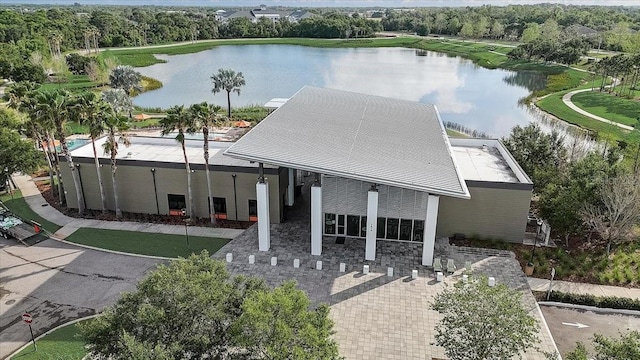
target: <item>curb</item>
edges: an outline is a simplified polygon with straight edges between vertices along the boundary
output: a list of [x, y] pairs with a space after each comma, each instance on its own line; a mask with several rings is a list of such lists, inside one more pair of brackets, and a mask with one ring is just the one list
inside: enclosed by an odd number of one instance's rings
[[536, 308], [542, 320], [542, 325], [544, 329], [547, 333], [552, 341], [554, 349], [555, 349], [555, 354], [557, 354], [557, 359], [562, 360], [561, 354], [559, 350], [551, 332], [549, 328], [544, 315], [541, 310], [540, 305], [542, 303], [535, 302], [535, 298], [534, 301], [536, 305]]
[[545, 301], [537, 303], [540, 305], [545, 306], [551, 306], [564, 308], [568, 308], [587, 311], [591, 311], [596, 313], [607, 314], [618, 314], [635, 316], [640, 317], [640, 311], [636, 310], [618, 309], [602, 308], [591, 306], [582, 305], [566, 303]]
[[[58, 329], [81, 321], [97, 317], [103, 315], [100, 313], [92, 315], [85, 317], [76, 319], [62, 324], [56, 327], [49, 330], [35, 338], [35, 342], [39, 340], [45, 336]], [[32, 341], [28, 341], [27, 343], [6, 357], [7, 360], [11, 359], [23, 350], [28, 347], [32, 345]]]

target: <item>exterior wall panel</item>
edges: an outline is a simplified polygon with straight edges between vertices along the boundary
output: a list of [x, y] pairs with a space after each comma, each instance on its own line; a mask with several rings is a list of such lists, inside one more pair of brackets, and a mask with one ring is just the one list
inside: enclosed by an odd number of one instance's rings
[[456, 233], [460, 233], [470, 237], [488, 238], [519, 243], [523, 241], [526, 225], [526, 221], [531, 199], [532, 191], [528, 190], [501, 188], [470, 187], [471, 200], [467, 200], [445, 197], [440, 197], [437, 231], [437, 236], [451, 236]]

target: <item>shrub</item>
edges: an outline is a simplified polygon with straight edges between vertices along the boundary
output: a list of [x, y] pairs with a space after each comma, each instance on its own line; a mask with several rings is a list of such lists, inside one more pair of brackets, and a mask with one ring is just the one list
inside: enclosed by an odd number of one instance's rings
[[556, 291], [552, 291], [549, 300], [558, 302], [575, 304], [580, 305], [592, 306], [600, 308], [622, 309], [629, 310], [635, 310], [640, 311], [640, 299], [634, 299], [609, 296], [600, 297], [588, 294], [579, 294], [565, 293]]

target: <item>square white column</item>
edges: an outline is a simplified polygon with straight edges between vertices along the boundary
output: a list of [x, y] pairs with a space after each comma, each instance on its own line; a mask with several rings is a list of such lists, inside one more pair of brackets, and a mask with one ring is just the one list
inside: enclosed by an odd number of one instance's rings
[[434, 250], [436, 233], [437, 219], [439, 203], [439, 196], [429, 194], [427, 204], [427, 212], [425, 221], [423, 242], [422, 265], [427, 266], [432, 266], [433, 264]]
[[295, 191], [295, 180], [294, 182], [295, 174], [295, 170], [289, 167], [288, 172], [288, 176], [287, 197], [287, 206], [293, 206], [294, 202], [295, 194], [294, 189]]
[[268, 182], [263, 182], [265, 183], [257, 182], [256, 187], [258, 226], [259, 251], [268, 251], [270, 248], [270, 229], [269, 206], [269, 193]]
[[322, 187], [318, 184], [314, 184], [311, 188], [311, 255], [321, 255], [322, 249], [323, 219], [322, 206]]
[[366, 246], [365, 259], [373, 261], [376, 259], [376, 248], [377, 226], [378, 202], [378, 191], [368, 190], [367, 214], [366, 235]]

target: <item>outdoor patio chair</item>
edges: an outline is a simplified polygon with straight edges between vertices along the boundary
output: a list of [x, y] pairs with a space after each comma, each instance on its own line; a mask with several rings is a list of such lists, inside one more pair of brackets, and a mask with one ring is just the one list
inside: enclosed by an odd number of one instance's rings
[[454, 273], [456, 269], [456, 267], [453, 259], [448, 259], [447, 262], [447, 273]]
[[441, 258], [437, 257], [439, 258], [434, 258], [433, 267], [433, 269], [435, 273], [444, 271], [443, 270]]
[[466, 261], [465, 264], [465, 268], [466, 272], [471, 273], [472, 271], [472, 265], [471, 261]]

